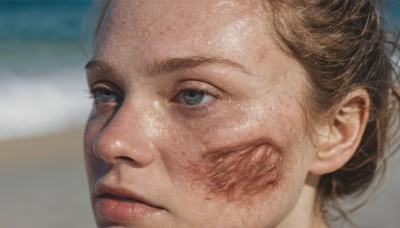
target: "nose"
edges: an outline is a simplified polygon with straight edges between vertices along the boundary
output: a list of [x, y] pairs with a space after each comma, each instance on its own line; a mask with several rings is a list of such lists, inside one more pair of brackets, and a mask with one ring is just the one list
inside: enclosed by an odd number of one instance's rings
[[147, 166], [153, 162], [155, 157], [155, 146], [152, 141], [152, 138], [148, 135], [145, 124], [142, 120], [145, 113], [134, 112], [135, 108], [131, 108], [127, 105], [122, 105], [113, 115], [103, 128], [98, 132], [93, 142], [93, 150], [97, 157], [111, 164], [115, 164], [123, 162], [127, 162], [136, 167], [143, 167]]

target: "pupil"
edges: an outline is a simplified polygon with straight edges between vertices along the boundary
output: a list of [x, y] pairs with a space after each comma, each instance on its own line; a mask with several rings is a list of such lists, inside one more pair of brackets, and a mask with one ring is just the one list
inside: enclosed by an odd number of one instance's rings
[[202, 102], [203, 99], [205, 95], [203, 92], [201, 92], [193, 90], [188, 90], [183, 92], [183, 98], [186, 104], [191, 105], [197, 105]]
[[105, 103], [112, 102], [116, 101], [115, 97], [112, 95], [114, 95], [113, 92], [106, 90], [100, 90], [96, 92], [96, 97], [97, 101], [102, 102], [100, 103]]
[[190, 97], [195, 97], [196, 95], [197, 94], [193, 91], [190, 91], [189, 94]]

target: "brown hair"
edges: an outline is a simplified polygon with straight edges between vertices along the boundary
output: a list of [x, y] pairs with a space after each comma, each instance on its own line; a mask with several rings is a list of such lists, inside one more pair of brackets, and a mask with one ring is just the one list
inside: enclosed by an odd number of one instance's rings
[[[378, 13], [378, 7], [381, 3], [370, 0], [266, 0], [266, 7], [270, 7], [272, 23], [277, 41], [285, 51], [299, 61], [305, 68], [309, 75], [310, 89], [309, 87], [310, 97], [307, 106], [314, 120], [323, 117], [325, 112], [329, 114], [345, 95], [356, 88], [363, 88], [368, 92], [371, 102], [370, 117], [360, 145], [352, 158], [343, 167], [336, 171], [322, 176], [318, 186], [320, 198], [324, 200], [332, 200], [335, 204], [338, 197], [349, 195], [356, 193], [362, 193], [371, 183], [379, 168], [384, 168], [384, 150], [387, 144], [388, 124], [394, 107], [393, 102], [399, 102], [398, 87], [399, 77], [396, 73], [397, 63], [392, 63], [393, 50], [398, 50], [397, 41], [389, 41], [389, 36], [384, 34], [381, 19]], [[393, 48], [389, 51], [390, 44]], [[337, 208], [343, 215], [343, 211]]]
[[[376, 175], [379, 168], [384, 168], [384, 151], [386, 146], [389, 121], [394, 108], [399, 108], [398, 104], [400, 100], [398, 85], [400, 80], [396, 70], [398, 63], [393, 63], [391, 59], [399, 50], [395, 36], [385, 35], [382, 26], [382, 22], [377, 9], [382, 3], [370, 0], [264, 0], [266, 7], [270, 9], [272, 24], [277, 41], [285, 51], [303, 65], [309, 74], [310, 88], [309, 100], [307, 106], [312, 119], [316, 121], [332, 111], [345, 95], [356, 88], [363, 88], [368, 92], [371, 102], [370, 118], [366, 128], [361, 142], [355, 155], [340, 169], [332, 173], [322, 176], [318, 186], [320, 199], [336, 202], [337, 198], [361, 192], [367, 189]], [[106, 10], [111, 0], [104, 0], [98, 24], [96, 28], [95, 35], [98, 31]]]

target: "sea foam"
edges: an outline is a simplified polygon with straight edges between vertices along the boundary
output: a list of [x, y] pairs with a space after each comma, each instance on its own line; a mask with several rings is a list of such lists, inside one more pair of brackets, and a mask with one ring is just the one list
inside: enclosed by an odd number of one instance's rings
[[64, 129], [78, 125], [83, 125], [90, 111], [91, 105], [85, 82], [84, 71], [80, 69], [66, 69], [61, 71], [47, 73], [41, 76], [26, 76], [16, 75], [11, 72], [1, 72], [0, 95], [1, 99], [0, 106], [0, 140], [18, 137], [24, 137], [36, 134], [40, 134]]

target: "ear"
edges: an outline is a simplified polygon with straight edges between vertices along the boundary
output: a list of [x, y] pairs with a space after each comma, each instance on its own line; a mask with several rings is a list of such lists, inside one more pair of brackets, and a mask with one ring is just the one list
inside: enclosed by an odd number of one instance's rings
[[316, 137], [317, 153], [310, 168], [310, 173], [317, 175], [321, 175], [333, 172], [344, 166], [347, 161], [349, 161], [356, 151], [358, 147], [368, 121], [370, 106], [370, 100], [367, 92], [363, 89], [356, 89], [348, 94], [339, 105], [334, 113], [324, 125], [318, 127]]

